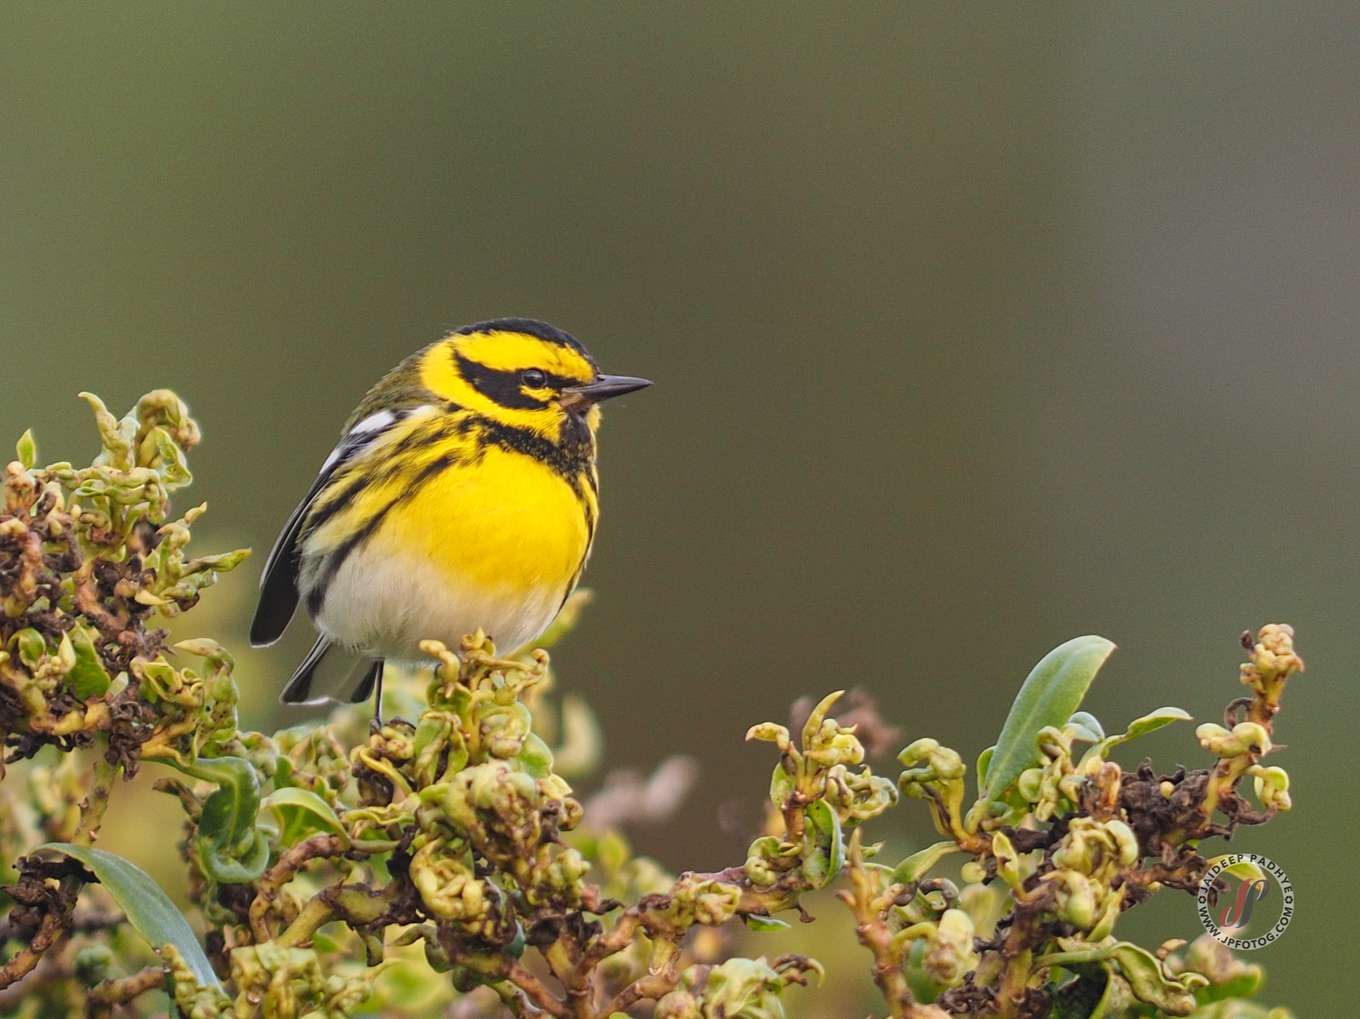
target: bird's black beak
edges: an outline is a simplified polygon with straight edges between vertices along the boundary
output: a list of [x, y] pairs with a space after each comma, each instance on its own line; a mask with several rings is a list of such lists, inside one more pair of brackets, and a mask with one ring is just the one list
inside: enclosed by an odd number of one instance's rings
[[610, 375], [599, 375], [596, 379], [587, 384], [570, 388], [563, 391], [563, 403], [571, 408], [588, 406], [618, 396], [645, 388], [653, 383], [649, 380], [637, 377]]

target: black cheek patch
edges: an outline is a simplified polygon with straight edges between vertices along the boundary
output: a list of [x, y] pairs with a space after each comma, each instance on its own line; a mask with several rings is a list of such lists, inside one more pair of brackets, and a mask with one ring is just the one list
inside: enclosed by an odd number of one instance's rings
[[504, 371], [493, 369], [463, 356], [456, 349], [453, 353], [457, 368], [462, 377], [478, 391], [502, 407], [522, 410], [545, 409], [549, 406], [548, 401], [533, 397], [523, 392], [519, 371]]

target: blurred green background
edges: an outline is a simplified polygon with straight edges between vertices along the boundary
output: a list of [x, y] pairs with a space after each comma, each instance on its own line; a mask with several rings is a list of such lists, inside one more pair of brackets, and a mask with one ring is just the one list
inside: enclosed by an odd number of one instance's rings
[[[648, 768], [679, 750], [702, 757], [702, 782], [673, 826], [635, 836], [671, 867], [716, 867], [741, 860], [770, 768], [769, 751], [742, 745], [748, 723], [782, 716], [795, 696], [859, 683], [912, 738], [929, 733], [971, 755], [991, 740], [1028, 665], [1065, 637], [1094, 630], [1122, 644], [1087, 705], [1111, 725], [1168, 702], [1211, 720], [1236, 693], [1237, 633], [1273, 619], [1294, 622], [1308, 665], [1276, 730], [1296, 789], [1296, 812], [1233, 841], [1279, 860], [1297, 887], [1297, 919], [1282, 941], [1255, 955], [1270, 971], [1269, 998], [1321, 1015], [1353, 953], [1349, 834], [1360, 820], [1353, 778], [1357, 693], [1355, 516], [1360, 499], [1356, 164], [1360, 161], [1360, 10], [1352, 4], [1064, 5], [1018, 8], [901, 4], [237, 4], [6, 4], [0, 14], [0, 331], [4, 433], [34, 425], [46, 458], [88, 458], [94, 433], [75, 391], [93, 388], [120, 410], [151, 386], [172, 385], [190, 400], [208, 436], [196, 457], [202, 547], [269, 544], [364, 389], [404, 354], [462, 323], [504, 314], [540, 316], [577, 333], [610, 371], [649, 375], [657, 387], [610, 408], [602, 442], [605, 518], [588, 579], [599, 600], [557, 659], [566, 685], [585, 694], [603, 719], [610, 763]], [[272, 697], [306, 638], [266, 654], [244, 640], [255, 575], [246, 569], [212, 592], [195, 620], [237, 650], [249, 725], [283, 721]], [[174, 811], [123, 807], [114, 821], [148, 853], [172, 853]], [[1199, 933], [1191, 899], [1162, 896], [1130, 928], [1151, 937]], [[1189, 727], [1148, 741], [1160, 763], [1204, 763]], [[928, 838], [924, 810], [906, 809], [897, 845]]]

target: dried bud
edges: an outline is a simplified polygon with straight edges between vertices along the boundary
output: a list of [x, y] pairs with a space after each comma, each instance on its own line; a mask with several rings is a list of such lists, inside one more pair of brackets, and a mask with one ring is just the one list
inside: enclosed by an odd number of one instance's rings
[[692, 875], [685, 874], [673, 886], [668, 912], [672, 922], [683, 929], [696, 924], [715, 926], [726, 922], [732, 918], [741, 899], [741, 890], [739, 886], [710, 879], [697, 879]]
[[454, 853], [442, 843], [433, 840], [421, 848], [412, 859], [410, 869], [411, 878], [425, 906], [433, 916], [443, 919], [467, 922], [484, 919], [487, 907], [485, 890], [468, 864], [465, 853]]
[[1082, 874], [1069, 870], [1056, 872], [1054, 876], [1055, 912], [1060, 919], [1082, 930], [1089, 930], [1096, 921], [1096, 896], [1089, 879]]
[[113, 951], [108, 945], [100, 943], [84, 946], [76, 955], [74, 966], [77, 979], [87, 986], [92, 986], [105, 978], [114, 959]]
[[929, 938], [922, 962], [924, 971], [934, 984], [945, 989], [959, 985], [968, 973], [976, 967], [977, 958], [974, 946], [975, 932], [973, 922], [969, 914], [960, 909], [947, 909], [941, 916], [935, 931]]
[[1304, 671], [1304, 663], [1295, 651], [1293, 642], [1294, 634], [1293, 628], [1286, 624], [1268, 624], [1260, 630], [1255, 643], [1251, 648], [1250, 661], [1242, 666], [1241, 675], [1243, 683], [1261, 691], [1289, 674]]

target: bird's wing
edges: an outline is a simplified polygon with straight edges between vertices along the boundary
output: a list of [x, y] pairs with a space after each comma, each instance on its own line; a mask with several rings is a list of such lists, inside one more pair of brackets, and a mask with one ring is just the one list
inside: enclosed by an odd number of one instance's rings
[[299, 598], [297, 583], [299, 564], [298, 542], [304, 522], [315, 500], [339, 469], [390, 431], [398, 423], [411, 415], [412, 409], [378, 411], [359, 421], [346, 433], [326, 460], [312, 486], [288, 518], [265, 563], [262, 575], [260, 596], [250, 630], [250, 643], [257, 647], [270, 645], [279, 639], [295, 611]]

